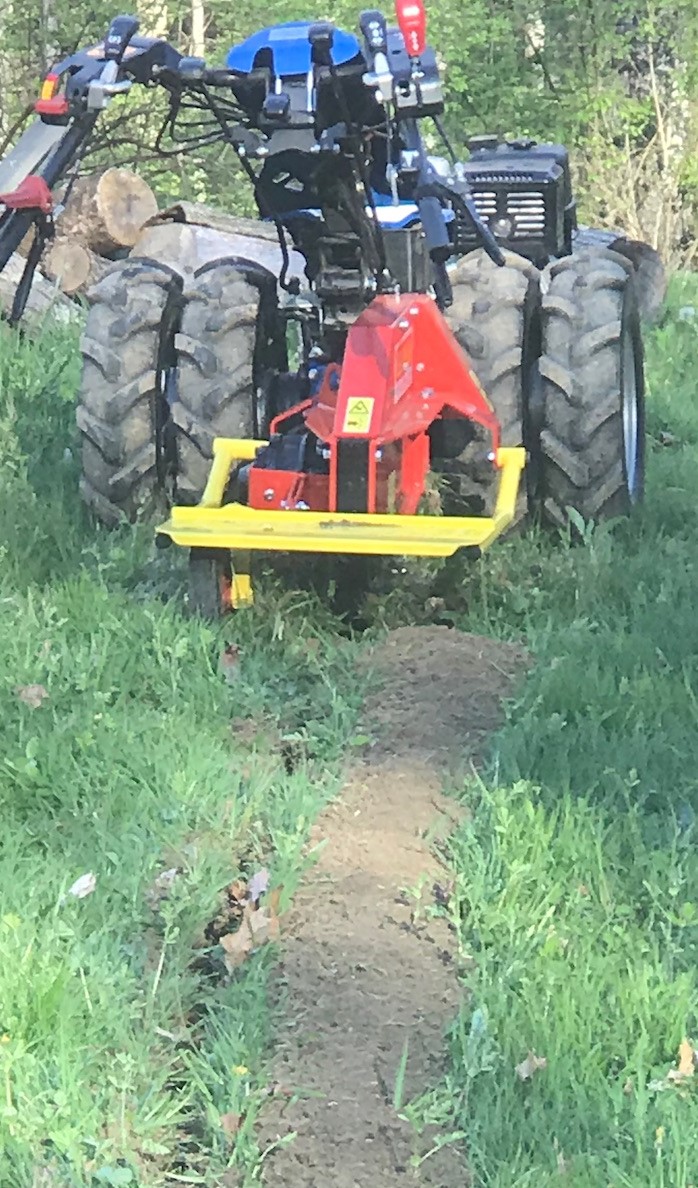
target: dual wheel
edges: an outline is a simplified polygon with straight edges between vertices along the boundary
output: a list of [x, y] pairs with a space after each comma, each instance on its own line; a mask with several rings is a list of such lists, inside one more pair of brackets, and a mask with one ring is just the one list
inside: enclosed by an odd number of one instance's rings
[[[452, 276], [454, 300], [447, 316], [500, 420], [503, 445], [524, 445], [529, 452], [524, 497], [529, 511], [552, 525], [567, 526], [571, 511], [586, 521], [625, 515], [642, 499], [644, 482], [644, 379], [642, 338], [631, 263], [624, 257], [605, 248], [591, 248], [556, 262], [542, 274], [522, 258], [508, 254], [506, 267], [496, 269], [482, 252], [461, 259]], [[475, 440], [457, 458], [436, 463], [456, 501], [475, 511], [492, 510], [492, 473], [482, 442]]]

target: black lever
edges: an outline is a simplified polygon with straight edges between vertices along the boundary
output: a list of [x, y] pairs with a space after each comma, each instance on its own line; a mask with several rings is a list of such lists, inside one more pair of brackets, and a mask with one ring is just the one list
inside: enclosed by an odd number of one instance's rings
[[359, 22], [361, 31], [367, 46], [372, 55], [379, 53], [387, 54], [387, 22], [383, 13], [378, 10], [364, 10], [360, 15]]
[[125, 15], [119, 15], [113, 19], [107, 32], [104, 44], [104, 56], [107, 61], [113, 61], [120, 65], [129, 44], [139, 29], [139, 20], [135, 16]]
[[311, 47], [311, 60], [314, 66], [332, 68], [332, 50], [334, 42], [335, 27], [329, 22], [320, 21], [312, 24], [308, 30], [308, 37]]

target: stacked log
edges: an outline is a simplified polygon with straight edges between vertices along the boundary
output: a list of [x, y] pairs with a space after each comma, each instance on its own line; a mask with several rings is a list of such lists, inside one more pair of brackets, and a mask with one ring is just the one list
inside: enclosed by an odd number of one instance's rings
[[[150, 187], [141, 177], [127, 169], [111, 168], [101, 173], [77, 179], [69, 192], [65, 208], [56, 218], [56, 236], [45, 252], [41, 267], [46, 276], [57, 283], [64, 293], [73, 296], [83, 293], [103, 275], [111, 260], [133, 247], [144, 224], [157, 213], [158, 203]], [[62, 194], [56, 197], [60, 204]]]
[[[55, 237], [48, 243], [40, 263], [40, 272], [67, 296], [74, 297], [84, 295], [91, 286], [99, 280], [113, 260], [128, 253], [136, 242], [144, 225], [157, 215], [158, 205], [150, 186], [140, 177], [129, 169], [111, 168], [100, 173], [78, 178], [67, 193], [59, 190], [54, 196], [56, 204]], [[25, 238], [19, 248], [19, 256], [27, 257], [34, 235], [33, 230]], [[62, 203], [67, 196], [66, 206], [62, 209]]]

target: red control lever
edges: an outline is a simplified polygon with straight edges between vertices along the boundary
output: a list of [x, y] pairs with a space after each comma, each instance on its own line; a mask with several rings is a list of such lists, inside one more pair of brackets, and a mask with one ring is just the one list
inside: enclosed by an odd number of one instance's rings
[[53, 201], [50, 189], [44, 179], [36, 175], [30, 175], [12, 192], [0, 194], [0, 204], [4, 205], [8, 210], [38, 210], [45, 214], [51, 214], [53, 207]]
[[426, 13], [423, 0], [396, 0], [396, 12], [398, 24], [404, 40], [410, 58], [420, 58], [426, 48]]

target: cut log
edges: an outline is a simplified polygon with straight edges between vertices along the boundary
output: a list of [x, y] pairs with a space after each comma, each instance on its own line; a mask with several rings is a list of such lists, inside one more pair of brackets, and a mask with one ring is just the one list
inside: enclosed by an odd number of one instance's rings
[[265, 223], [253, 218], [231, 215], [216, 208], [203, 204], [183, 201], [152, 215], [148, 220], [148, 226], [164, 223], [182, 223], [207, 227], [227, 234], [239, 236], [249, 236], [261, 240], [278, 243], [278, 234], [273, 224]]
[[[64, 323], [78, 320], [81, 316], [80, 306], [62, 293], [55, 284], [47, 280], [37, 272], [34, 277], [23, 319], [21, 323], [22, 327], [30, 332], [38, 331], [46, 320], [51, 318]], [[0, 274], [0, 309], [5, 316], [10, 314], [16, 290], [24, 270], [26, 261], [15, 253]]]
[[72, 295], [83, 292], [102, 277], [110, 266], [110, 262], [98, 256], [88, 248], [73, 240], [60, 237], [50, 244], [45, 253], [41, 264], [42, 270], [49, 279], [55, 281], [65, 294]]
[[127, 169], [111, 168], [99, 174], [78, 178], [71, 191], [66, 208], [57, 218], [57, 229], [62, 239], [71, 239], [99, 255], [107, 256], [122, 249], [132, 247], [142, 228], [157, 212], [157, 201], [149, 185], [135, 173]]

